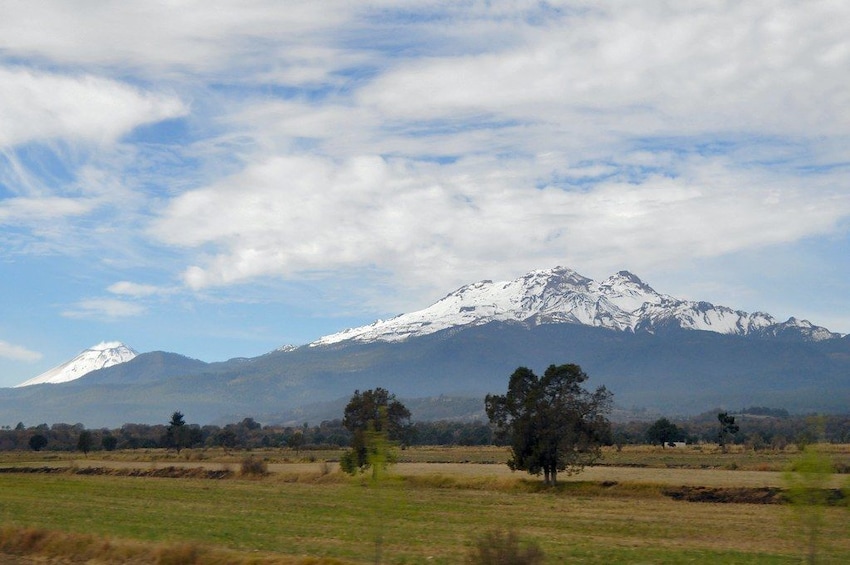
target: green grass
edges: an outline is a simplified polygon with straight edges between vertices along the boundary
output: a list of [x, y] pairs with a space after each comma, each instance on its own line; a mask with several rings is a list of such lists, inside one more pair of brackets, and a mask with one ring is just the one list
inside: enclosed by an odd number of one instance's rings
[[[100, 476], [11, 474], [0, 476], [0, 519], [3, 523], [92, 534], [105, 537], [171, 543], [185, 542], [222, 547], [246, 553], [257, 551], [292, 556], [332, 557], [359, 563], [373, 562], [377, 536], [383, 539], [382, 554], [386, 563], [459, 563], [474, 539], [497, 526], [515, 530], [522, 536], [539, 542], [549, 562], [616, 563], [798, 563], [800, 558], [781, 505], [724, 505], [675, 502], [642, 488], [624, 489], [615, 496], [603, 496], [587, 485], [550, 492], [536, 488], [464, 488], [455, 484], [450, 488], [394, 479], [376, 491], [356, 480], [324, 479], [313, 482], [281, 482], [273, 479], [232, 480], [160, 479]], [[850, 556], [846, 526], [846, 509], [830, 509], [825, 539], [834, 540], [825, 555], [837, 563]]]
[[[515, 530], [522, 538], [537, 541], [551, 563], [799, 563], [803, 548], [790, 509], [779, 505], [689, 503], [663, 497], [661, 484], [687, 484], [756, 486], [750, 481], [773, 481], [778, 474], [772, 471], [786, 455], [770, 454], [752, 464], [772, 472], [729, 472], [725, 464], [703, 468], [713, 455], [743, 456], [747, 453], [713, 454], [698, 450], [623, 449], [615, 460], [631, 467], [594, 469], [565, 481], [558, 489], [542, 488], [539, 482], [521, 473], [510, 474], [503, 465], [459, 464], [437, 465], [426, 461], [489, 461], [505, 452], [499, 448], [414, 448], [401, 453], [411, 463], [397, 467], [404, 475], [389, 478], [379, 489], [370, 488], [363, 480], [321, 470], [321, 462], [281, 465], [280, 461], [296, 459], [281, 450], [255, 451], [252, 456], [270, 462], [275, 471], [264, 477], [217, 480], [59, 474], [0, 474], [0, 523], [17, 529], [36, 528], [160, 546], [221, 549], [242, 557], [246, 563], [258, 556], [279, 556], [283, 559], [309, 557], [355, 563], [373, 563], [379, 537], [384, 564], [459, 563], [478, 537], [496, 528]], [[97, 453], [89, 457], [144, 468], [179, 463], [236, 465], [246, 454], [200, 451], [187, 453], [143, 452]], [[847, 508], [827, 507], [821, 550], [822, 563], [850, 563], [850, 513]], [[74, 455], [51, 456], [20, 453], [0, 456], [0, 466], [73, 465]], [[602, 484], [614, 472], [616, 483]], [[846, 448], [833, 455], [846, 458]]]

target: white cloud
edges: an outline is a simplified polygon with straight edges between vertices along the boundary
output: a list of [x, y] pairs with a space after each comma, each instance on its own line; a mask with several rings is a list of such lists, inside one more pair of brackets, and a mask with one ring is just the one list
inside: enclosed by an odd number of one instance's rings
[[0, 137], [0, 147], [7, 147], [33, 141], [40, 141], [61, 138], [97, 143], [111, 142], [139, 125], [183, 115], [187, 110], [183, 103], [174, 96], [148, 93], [113, 80], [90, 75], [70, 76], [32, 71], [21, 68], [0, 68]]
[[572, 264], [601, 269], [619, 269], [625, 256], [633, 267], [646, 267], [697, 257], [709, 257], [831, 232], [842, 217], [850, 216], [850, 194], [830, 187], [819, 187], [809, 179], [778, 189], [778, 179], [762, 173], [735, 169], [721, 159], [696, 158], [681, 164], [682, 174], [677, 179], [655, 174], [638, 183], [614, 180], [600, 182], [585, 190], [570, 190], [555, 186], [535, 187], [529, 177], [491, 161], [490, 172], [468, 175], [462, 163], [455, 168], [424, 165], [365, 156], [341, 162], [313, 157], [272, 158], [213, 186], [187, 193], [175, 199], [151, 230], [165, 243], [212, 252], [183, 273], [186, 284], [195, 289], [246, 282], [264, 276], [294, 277], [309, 271], [356, 268], [367, 264], [391, 273], [403, 283], [436, 288], [482, 276], [507, 276], [538, 265]]
[[38, 361], [42, 358], [42, 354], [28, 349], [22, 346], [12, 344], [2, 340], [0, 340], [0, 358], [4, 358], [16, 361], [33, 362]]
[[58, 62], [62, 64], [129, 69], [141, 74], [178, 79], [224, 71], [236, 73], [282, 72], [287, 80], [305, 80], [310, 82], [336, 68], [335, 58], [338, 50], [309, 48], [311, 42], [320, 40], [350, 18], [357, 4], [343, 1], [316, 2], [309, 0], [279, 2], [272, 0], [252, 0], [236, 3], [226, 0], [197, 1], [193, 0], [164, 3], [129, 3], [120, 1], [106, 1], [93, 4], [49, 0], [35, 3], [14, 3], [4, 6], [4, 17], [0, 23], [0, 49], [21, 56]]
[[0, 199], [0, 224], [23, 224], [47, 220], [52, 220], [69, 216], [79, 216], [90, 212], [94, 205], [91, 201], [76, 199], [56, 197], [34, 198], [21, 198]]
[[763, 133], [850, 133], [850, 119], [843, 110], [850, 100], [843, 76], [850, 68], [850, 50], [847, 39], [850, 29], [850, 7], [829, 2], [799, 3], [619, 3], [602, 4], [541, 26], [514, 27], [511, 32], [521, 34], [523, 41], [508, 41], [477, 52], [404, 61], [360, 91], [358, 98], [363, 105], [374, 106], [389, 116], [420, 119], [459, 116], [471, 118], [489, 115], [547, 123], [556, 122], [569, 129], [585, 129], [589, 119], [596, 127], [640, 136], [657, 132], [747, 131], [754, 128]]
[[[127, 256], [145, 254], [130, 247], [146, 236], [178, 249], [184, 283], [195, 290], [245, 283], [266, 277], [293, 278], [321, 272], [373, 270], [405, 288], [445, 289], [478, 278], [510, 278], [528, 269], [562, 263], [602, 274], [625, 267], [637, 270], [696, 257], [714, 257], [844, 230], [850, 213], [845, 177], [850, 126], [850, 5], [822, 2], [673, 3], [665, 2], [409, 2], [255, 2], [99, 3], [15, 3], [0, 22], [0, 50], [19, 65], [0, 70], [0, 145], [59, 139], [85, 143], [114, 142], [139, 125], [185, 114], [187, 133], [141, 142], [123, 140], [95, 165], [69, 159], [74, 193], [41, 200], [53, 191], [44, 184], [0, 205], [0, 222], [44, 221], [85, 215], [95, 203], [119, 212], [102, 216], [98, 246], [111, 239]], [[66, 316], [137, 315], [141, 305], [107, 298], [81, 303]], [[139, 299], [169, 291], [164, 287], [121, 281], [108, 288], [111, 294]], [[154, 218], [144, 235], [134, 231], [150, 215]]]
[[62, 312], [62, 316], [70, 318], [93, 319], [113, 319], [131, 317], [137, 316], [145, 312], [145, 307], [138, 304], [116, 299], [104, 298], [95, 298], [82, 300], [74, 304], [72, 308]]
[[142, 284], [126, 281], [119, 281], [109, 286], [107, 290], [113, 294], [123, 295], [137, 298], [171, 293], [171, 289], [167, 289], [159, 286]]

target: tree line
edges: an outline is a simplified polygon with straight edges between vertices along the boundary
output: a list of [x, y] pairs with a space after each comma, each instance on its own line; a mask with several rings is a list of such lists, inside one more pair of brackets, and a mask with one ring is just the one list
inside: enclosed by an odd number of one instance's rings
[[816, 442], [841, 443], [850, 443], [850, 414], [814, 415], [791, 415], [786, 410], [761, 407], [750, 407], [735, 412], [715, 410], [692, 417], [675, 419], [659, 418], [653, 421], [634, 421], [612, 424], [612, 440], [615, 445], [646, 444], [663, 445], [670, 442], [701, 443], [725, 443], [739, 445], [755, 450], [769, 449], [783, 450], [791, 444], [800, 448]]
[[[198, 425], [184, 422], [179, 433], [179, 447], [240, 449], [283, 448], [306, 450], [322, 447], [351, 447], [352, 432], [343, 425], [343, 419], [326, 420], [316, 425], [263, 425], [251, 418], [245, 418], [239, 422], [222, 425]], [[82, 424], [57, 423], [28, 426], [21, 422], [14, 426], [0, 426], [0, 451], [40, 449], [57, 451], [171, 448], [178, 447], [168, 433], [171, 420], [161, 424], [125, 424], [119, 428], [88, 429]], [[727, 415], [734, 417], [739, 430], [725, 438], [727, 442], [756, 450], [765, 449], [783, 449], [789, 445], [803, 446], [819, 441], [834, 443], [850, 443], [850, 415], [791, 415], [785, 410], [751, 406]], [[718, 443], [720, 424], [717, 417], [720, 412], [715, 409], [695, 417], [618, 422], [612, 421], [602, 440], [603, 445], [664, 444], [671, 442], [702, 443]], [[399, 438], [400, 445], [454, 445], [463, 446], [508, 445], [507, 439], [498, 434], [495, 426], [483, 421], [438, 420], [410, 423]]]
[[[249, 417], [237, 422], [224, 425], [200, 425], [186, 422], [176, 427], [169, 421], [163, 424], [141, 424], [129, 423], [117, 428], [88, 429], [82, 424], [57, 423], [28, 426], [21, 422], [14, 426], [0, 427], [0, 451], [20, 450], [83, 451], [170, 448], [219, 448], [232, 449], [289, 448], [295, 450], [306, 450], [329, 447], [350, 447], [353, 433], [345, 427], [342, 419], [327, 420], [315, 425], [263, 425]], [[433, 421], [412, 423], [402, 439], [403, 445], [493, 445], [493, 432], [486, 422]]]

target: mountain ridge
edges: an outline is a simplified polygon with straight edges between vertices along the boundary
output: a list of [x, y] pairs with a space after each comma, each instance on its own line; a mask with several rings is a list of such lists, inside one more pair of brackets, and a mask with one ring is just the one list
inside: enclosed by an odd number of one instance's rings
[[[482, 280], [462, 286], [426, 308], [324, 336], [306, 345], [310, 347], [333, 345], [351, 340], [362, 343], [379, 342], [398, 342], [447, 330], [485, 325], [492, 322], [513, 322], [531, 325], [574, 324], [630, 332], [655, 332], [671, 328], [710, 331], [722, 334], [817, 341], [843, 337], [829, 329], [792, 317], [782, 323], [763, 311], [750, 313], [704, 301], [690, 301], [659, 293], [635, 274], [623, 269], [600, 282], [584, 276], [572, 269], [559, 266], [554, 268], [534, 270], [511, 281]], [[82, 352], [74, 358], [15, 387], [24, 387], [39, 384], [56, 384], [76, 380], [97, 370], [132, 361], [139, 353], [119, 342], [103, 342]], [[298, 346], [286, 345], [270, 353], [296, 351]], [[178, 361], [179, 366], [187, 370], [190, 365]], [[145, 368], [146, 374], [153, 374], [152, 368]]]
[[715, 407], [770, 406], [796, 412], [842, 412], [850, 403], [850, 339], [795, 317], [781, 323], [763, 312], [749, 313], [705, 302], [685, 301], [660, 293], [628, 271], [621, 271], [599, 283], [566, 268], [533, 271], [513, 281], [481, 281], [463, 286], [426, 309], [335, 334], [302, 346], [285, 346], [256, 357], [209, 363], [174, 353], [152, 351], [63, 383], [0, 389], [0, 411], [9, 421], [78, 422], [99, 426], [163, 421], [177, 409], [197, 423], [228, 423], [252, 416], [260, 421], [321, 421], [357, 391], [381, 386], [406, 399], [448, 396], [468, 399], [457, 418], [481, 411], [468, 409], [488, 394], [502, 392], [509, 376], [519, 365], [542, 371], [551, 363], [578, 363], [594, 381], [614, 391], [616, 404], [627, 411], [647, 409], [669, 415], [696, 414]]
[[[850, 402], [850, 338], [817, 341], [789, 340], [667, 328], [654, 332], [620, 332], [606, 328], [569, 324], [532, 325], [518, 322], [495, 322], [449, 330], [398, 342], [343, 342], [327, 346], [272, 352], [255, 358], [209, 364], [174, 354], [142, 354], [130, 362], [95, 371], [84, 378], [66, 383], [0, 390], [0, 413], [10, 422], [82, 422], [89, 426], [119, 426], [125, 423], [162, 423], [177, 409], [196, 423], [228, 423], [251, 417], [261, 422], [315, 422], [342, 415], [314, 408], [322, 403], [344, 404], [354, 391], [384, 387], [403, 399], [434, 398], [442, 395], [476, 400], [482, 407], [485, 394], [503, 392], [510, 374], [520, 365], [542, 372], [550, 363], [579, 363], [596, 385], [604, 385], [612, 390], [617, 407], [638, 413], [648, 410], [666, 415], [696, 414], [715, 408], [729, 409], [756, 405], [787, 409], [791, 413], [827, 412], [844, 414]], [[468, 416], [468, 409], [453, 416]]]
[[796, 334], [803, 339], [815, 341], [843, 337], [827, 329], [793, 317], [782, 323], [763, 311], [750, 313], [702, 301], [690, 301], [659, 293], [633, 273], [623, 270], [599, 283], [564, 266], [532, 271], [512, 281], [485, 280], [465, 285], [450, 293], [427, 308], [324, 336], [308, 345], [316, 347], [351, 340], [363, 342], [380, 341], [401, 341], [454, 327], [482, 325], [494, 321], [514, 321], [534, 324], [571, 323], [633, 332], [644, 331], [652, 332], [664, 327], [676, 326], [682, 329], [710, 331], [725, 334], [775, 336]]

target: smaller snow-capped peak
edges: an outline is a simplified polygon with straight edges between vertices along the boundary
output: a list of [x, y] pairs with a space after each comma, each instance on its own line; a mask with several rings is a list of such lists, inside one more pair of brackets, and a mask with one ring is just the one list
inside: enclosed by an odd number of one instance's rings
[[776, 323], [775, 319], [768, 314], [760, 312], [749, 313], [723, 306], [719, 306], [703, 301], [686, 301], [671, 298], [658, 304], [646, 304], [641, 310], [641, 316], [644, 325], [663, 325], [671, 323], [684, 329], [710, 331], [718, 333], [744, 335], [757, 333]]
[[40, 384], [56, 384], [68, 382], [78, 379], [93, 371], [126, 362], [136, 357], [139, 353], [120, 342], [103, 342], [81, 352], [81, 353], [72, 359], [16, 386], [16, 388]]
[[801, 320], [795, 317], [791, 317], [787, 321], [775, 324], [763, 329], [762, 333], [768, 335], [776, 337], [791, 336], [800, 336], [810, 341], [821, 341], [830, 339], [841, 338], [842, 334], [832, 332], [826, 328], [812, 324], [809, 320]]

